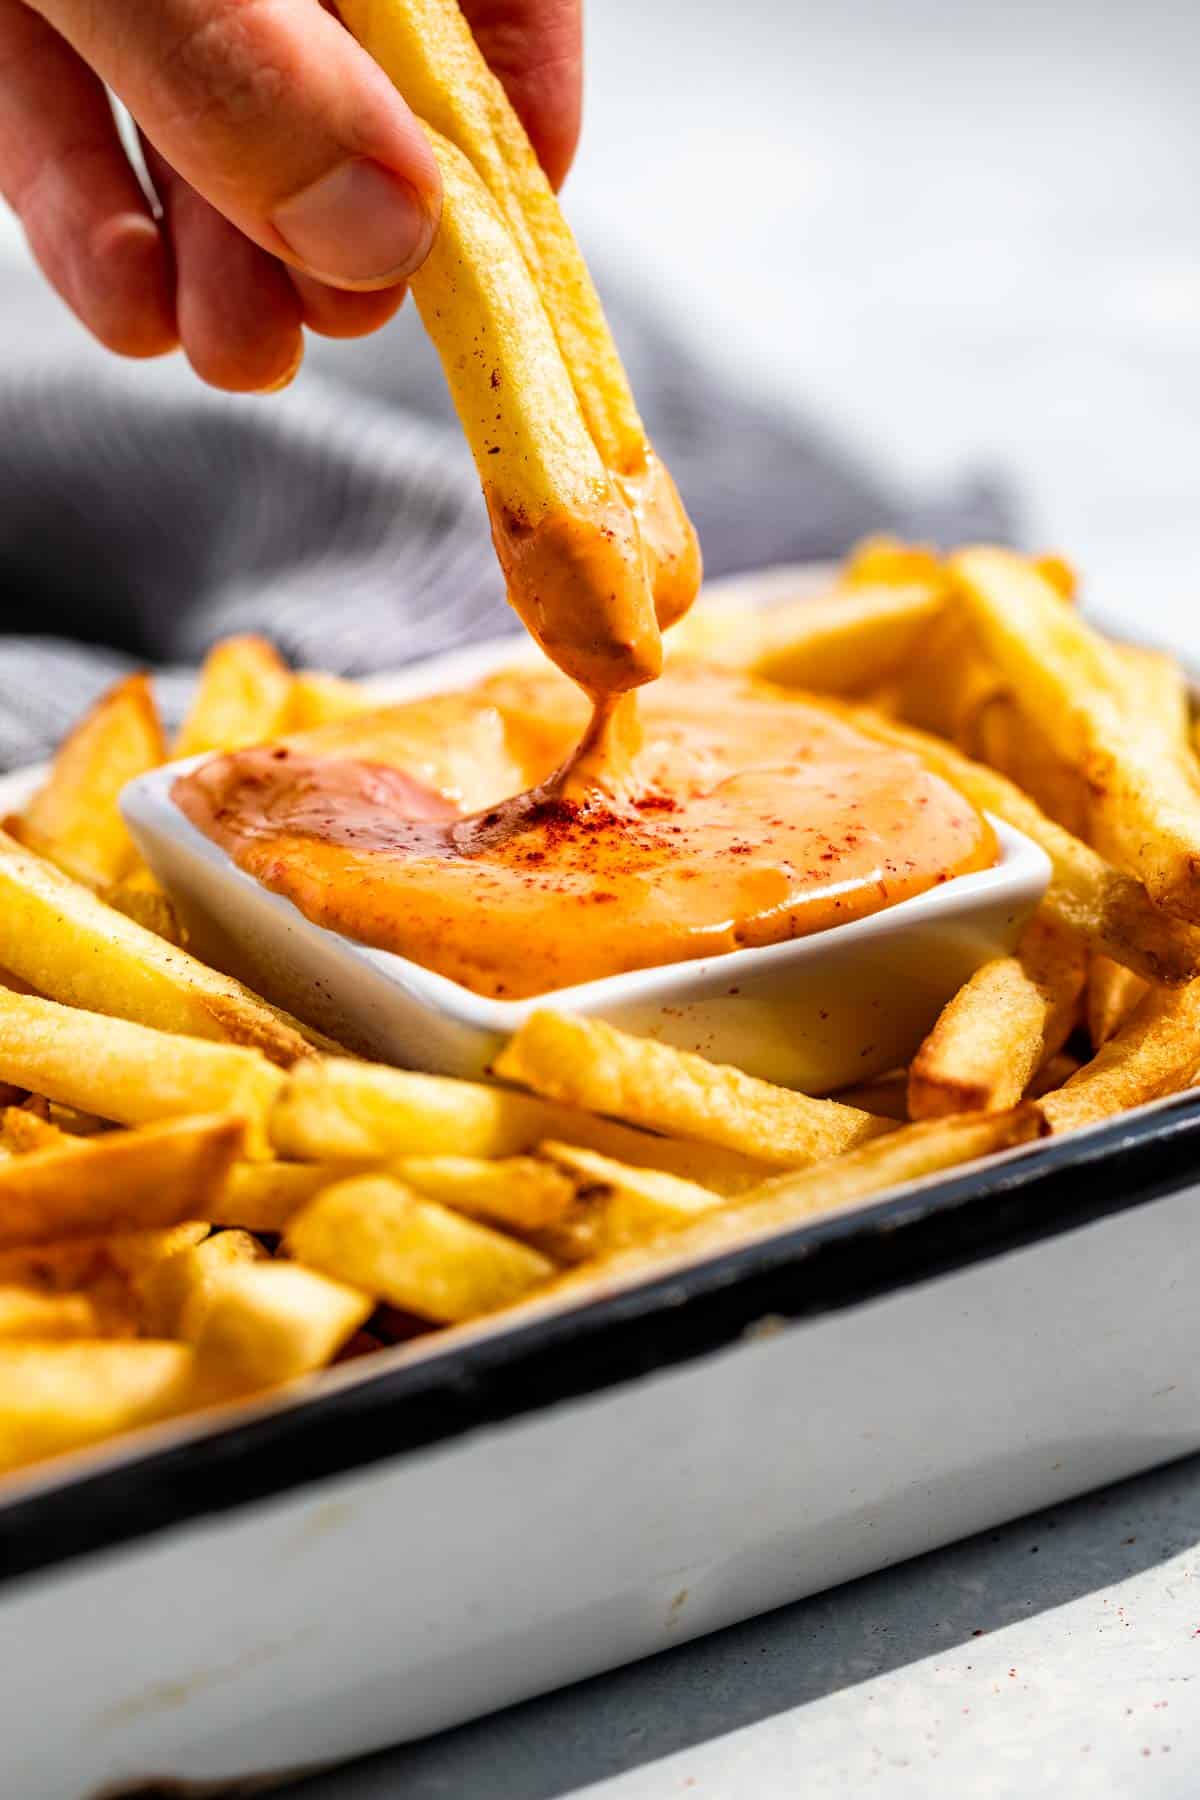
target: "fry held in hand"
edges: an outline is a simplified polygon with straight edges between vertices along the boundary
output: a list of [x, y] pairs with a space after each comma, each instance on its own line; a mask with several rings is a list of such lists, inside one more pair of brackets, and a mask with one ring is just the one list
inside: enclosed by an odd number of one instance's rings
[[[700, 583], [700, 558], [696, 538], [670, 477], [649, 443], [587, 267], [504, 88], [486, 63], [455, 0], [338, 0], [343, 20], [423, 120], [462, 154], [487, 189], [535, 287], [593, 445], [637, 525], [658, 624], [664, 629], [688, 609]], [[420, 306], [421, 270], [412, 284]]]
[[1048, 919], [1035, 917], [1026, 928], [1014, 954], [983, 964], [947, 1005], [914, 1058], [909, 1075], [908, 1110], [914, 1120], [975, 1111], [1001, 1112], [1016, 1106], [1039, 1067], [1062, 1047], [1075, 1023], [1086, 974], [1086, 954], [1074, 936]]

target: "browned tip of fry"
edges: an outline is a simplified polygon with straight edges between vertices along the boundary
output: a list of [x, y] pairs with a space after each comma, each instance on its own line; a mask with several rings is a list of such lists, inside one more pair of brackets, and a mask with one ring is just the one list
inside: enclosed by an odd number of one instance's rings
[[296, 1027], [278, 1016], [261, 1001], [247, 994], [244, 1003], [237, 994], [212, 994], [199, 997], [201, 1006], [220, 1028], [222, 1035], [228, 1042], [258, 1049], [272, 1062], [285, 1069], [316, 1056], [317, 1052]]

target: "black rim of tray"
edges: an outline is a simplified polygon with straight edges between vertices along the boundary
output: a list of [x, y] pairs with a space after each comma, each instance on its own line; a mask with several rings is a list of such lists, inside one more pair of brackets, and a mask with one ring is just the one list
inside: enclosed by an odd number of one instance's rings
[[800, 1321], [867, 1302], [1150, 1201], [1186, 1184], [1200, 1163], [1200, 1093], [1192, 1092], [1166, 1107], [1115, 1119], [1099, 1129], [1041, 1143], [1026, 1153], [934, 1180], [844, 1214], [805, 1224], [563, 1312], [514, 1323], [512, 1330], [395, 1366], [228, 1423], [182, 1443], [160, 1447], [0, 1502], [0, 1583], [397, 1457], [718, 1351], [765, 1320]]

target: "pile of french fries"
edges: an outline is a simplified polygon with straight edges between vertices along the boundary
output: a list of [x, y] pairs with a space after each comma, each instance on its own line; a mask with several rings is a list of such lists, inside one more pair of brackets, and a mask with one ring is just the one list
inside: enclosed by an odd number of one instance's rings
[[673, 657], [702, 656], [803, 691], [885, 741], [910, 745], [971, 799], [1039, 841], [1052, 861], [1052, 883], [1013, 954], [985, 964], [948, 1004], [907, 1069], [837, 1097], [804, 1096], [596, 1021], [537, 1011], [499, 1055], [490, 1084], [361, 1062], [189, 953], [167, 896], [140, 860], [117, 809], [123, 783], [171, 756], [242, 747], [369, 710], [370, 696], [348, 681], [288, 669], [261, 639], [228, 639], [209, 655], [190, 714], [169, 746], [146, 677], [124, 679], [71, 731], [40, 788], [0, 835], [0, 1467], [9, 1469], [152, 1422], [242, 1399], [339, 1361], [527, 1302], [594, 1294], [673, 1258], [701, 1255], [1180, 1089], [1200, 1071], [1200, 794], [1185, 679], [1168, 656], [1103, 640], [1080, 618], [1067, 568], [988, 548], [949, 557], [878, 541], [855, 553], [829, 594], [756, 614], [705, 608], [676, 634]]

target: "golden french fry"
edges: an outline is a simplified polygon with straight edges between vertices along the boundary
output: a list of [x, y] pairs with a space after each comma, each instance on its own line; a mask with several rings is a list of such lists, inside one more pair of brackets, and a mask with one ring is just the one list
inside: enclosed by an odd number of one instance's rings
[[149, 681], [145, 674], [134, 674], [115, 685], [84, 716], [63, 741], [54, 758], [48, 780], [10, 826], [20, 841], [86, 884], [101, 887], [124, 880], [138, 864], [138, 853], [120, 815], [117, 799], [128, 781], [165, 761], [166, 745]]
[[285, 730], [293, 677], [271, 644], [256, 635], [226, 637], [211, 649], [201, 670], [198, 688], [174, 745], [173, 756], [183, 758], [210, 751], [229, 751], [272, 739]]
[[643, 1127], [667, 1132], [796, 1167], [838, 1154], [882, 1130], [885, 1122], [834, 1101], [812, 1099], [654, 1040], [636, 1038], [600, 1021], [540, 1011], [532, 1014], [501, 1053], [494, 1066], [497, 1076], [532, 1088], [545, 1098], [581, 1106]]
[[23, 1106], [5, 1107], [0, 1123], [0, 1145], [12, 1154], [18, 1155], [71, 1143], [67, 1133], [58, 1125]]
[[759, 638], [747, 667], [752, 674], [783, 686], [839, 694], [859, 693], [887, 679], [912, 656], [918, 641], [936, 620], [946, 601], [943, 581], [852, 588], [819, 598], [768, 609], [759, 618]]
[[423, 322], [441, 357], [450, 391], [482, 481], [494, 542], [513, 605], [546, 653], [588, 690], [626, 689], [652, 678], [661, 668], [661, 642], [637, 524], [594, 444], [532, 277], [489, 192], [465, 156], [435, 133], [433, 141], [444, 185], [441, 221], [430, 254], [410, 283]]
[[487, 1223], [520, 1231], [534, 1231], [552, 1224], [567, 1215], [575, 1204], [576, 1186], [563, 1171], [538, 1158], [520, 1156], [496, 1160], [453, 1155], [403, 1158], [388, 1171], [420, 1194]]
[[0, 1469], [7, 1470], [88, 1444], [167, 1416], [178, 1410], [190, 1385], [194, 1354], [182, 1344], [151, 1342], [78, 1341], [70, 1343], [0, 1344]]
[[1024, 1105], [1006, 1114], [967, 1114], [909, 1125], [820, 1165], [779, 1176], [692, 1224], [571, 1271], [556, 1282], [552, 1294], [605, 1286], [614, 1279], [642, 1274], [663, 1262], [715, 1253], [823, 1214], [841, 1211], [858, 1201], [1035, 1139], [1045, 1130], [1036, 1105]]
[[96, 1336], [137, 1336], [142, 1326], [142, 1307], [138, 1297], [143, 1280], [161, 1263], [207, 1238], [210, 1229], [207, 1223], [188, 1221], [172, 1227], [76, 1238], [47, 1245], [34, 1245], [0, 1252], [0, 1285], [60, 1298], [85, 1293], [97, 1319]]
[[637, 517], [646, 554], [659, 624], [664, 628], [686, 612], [700, 584], [700, 557], [695, 535], [667, 471], [653, 454], [589, 273], [542, 168], [500, 82], [489, 69], [458, 6], [451, 0], [341, 0], [339, 11], [346, 24], [425, 121], [463, 154], [489, 191], [535, 285], [593, 444]]
[[1118, 1032], [1148, 991], [1148, 985], [1142, 978], [1105, 956], [1093, 956], [1089, 968], [1087, 994], [1087, 1026], [1093, 1049], [1098, 1051]]
[[922, 635], [920, 653], [909, 656], [900, 683], [898, 714], [909, 723], [952, 740], [973, 754], [978, 749], [978, 720], [992, 701], [1008, 692], [1005, 680], [982, 649], [969, 621], [959, 608], [947, 603], [945, 585], [941, 586], [942, 609]]
[[1042, 723], [1058, 755], [1084, 774], [1091, 796], [1091, 839], [1110, 860], [1138, 877], [1159, 907], [1191, 922], [1200, 921], [1200, 788], [1182, 746], [1147, 728], [1128, 698], [1120, 662], [1113, 647], [1090, 630], [1030, 565], [1011, 553], [993, 549], [961, 551], [950, 564], [972, 618], [988, 650], [1021, 697], [1023, 709]]
[[250, 1155], [267, 1153], [266, 1118], [285, 1078], [258, 1050], [176, 1035], [58, 1003], [0, 991], [0, 1079], [11, 1080], [63, 1104], [106, 1115], [121, 1124], [134, 1125], [199, 1113], [236, 1115], [246, 1122]]
[[1028, 716], [1008, 691], [994, 694], [977, 712], [966, 748], [971, 755], [1002, 773], [1028, 795], [1048, 817], [1077, 837], [1086, 837], [1090, 823], [1090, 801], [1086, 783], [1081, 773], [1057, 756], [1037, 721]]
[[71, 1141], [68, 1145], [29, 1153], [0, 1164], [0, 1248], [50, 1243], [61, 1239], [168, 1225], [206, 1215], [244, 1144], [244, 1127], [240, 1119], [197, 1117]]
[[47, 1294], [35, 1288], [0, 1284], [0, 1341], [89, 1339], [103, 1337], [105, 1333], [98, 1309], [86, 1293]]
[[392, 1176], [378, 1175], [354, 1177], [326, 1189], [294, 1218], [287, 1232], [287, 1248], [297, 1260], [421, 1317], [447, 1323], [464, 1320], [508, 1304], [551, 1277], [555, 1266], [533, 1249], [419, 1195]]
[[541, 1153], [576, 1178], [578, 1203], [572, 1215], [565, 1215], [538, 1235], [538, 1245], [561, 1261], [579, 1261], [586, 1257], [605, 1254], [691, 1224], [698, 1217], [726, 1203], [721, 1196], [701, 1186], [657, 1170], [638, 1169], [592, 1151], [552, 1142], [541, 1145]]
[[1087, 959], [1078, 939], [1051, 920], [1035, 915], [1024, 931], [1014, 954], [985, 963], [947, 1004], [912, 1061], [907, 1099], [911, 1118], [920, 1120], [973, 1111], [1003, 1112], [1016, 1105], [1039, 1067], [1060, 1049], [1074, 1026], [1086, 975]]
[[881, 1076], [872, 1081], [863, 1082], [842, 1090], [833, 1096], [845, 1105], [902, 1123], [909, 1122], [907, 1095], [907, 1070], [897, 1069]]
[[1116, 1035], [1061, 1088], [1037, 1102], [1055, 1134], [1088, 1124], [1187, 1086], [1200, 1070], [1200, 981], [1175, 991], [1151, 989]]
[[943, 560], [932, 546], [911, 544], [886, 534], [875, 534], [860, 540], [852, 549], [842, 565], [839, 579], [847, 586], [873, 586], [880, 585], [907, 586], [914, 583], [946, 586]]
[[1141, 645], [1119, 643], [1111, 645], [1120, 675], [1124, 708], [1139, 730], [1157, 736], [1180, 752], [1190, 752], [1191, 709], [1187, 678], [1179, 661], [1168, 653]]
[[1031, 1100], [1039, 1099], [1064, 1085], [1082, 1066], [1081, 1058], [1064, 1051], [1050, 1058], [1037, 1073], [1026, 1091], [1026, 1099]]
[[195, 1346], [198, 1388], [209, 1397], [249, 1392], [292, 1380], [328, 1364], [352, 1338], [375, 1307], [370, 1295], [316, 1271], [290, 1263], [240, 1259], [227, 1262], [213, 1273], [202, 1296], [194, 1294], [185, 1306], [180, 1321], [181, 1334]]
[[178, 1338], [195, 1342], [220, 1276], [231, 1264], [266, 1260], [267, 1252], [248, 1231], [228, 1230], [212, 1234], [196, 1245], [181, 1247], [176, 1254], [158, 1260], [141, 1274], [134, 1284], [143, 1335], [157, 1338]]
[[359, 683], [310, 669], [297, 672], [291, 679], [285, 718], [282, 729], [288, 733], [302, 732], [352, 717], [358, 717], [378, 704]]
[[1044, 553], [1031, 558], [1034, 569], [1058, 594], [1061, 599], [1071, 602], [1078, 596], [1078, 575], [1072, 564], [1065, 558], [1055, 553]]
[[1042, 903], [1043, 912], [1079, 935], [1083, 941], [1150, 980], [1174, 986], [1192, 980], [1200, 970], [1200, 934], [1193, 925], [1165, 916], [1151, 901], [1140, 881], [1114, 868], [1088, 846], [1053, 821], [1011, 781], [994, 770], [972, 760], [939, 739], [867, 711], [828, 700], [824, 703], [852, 721], [867, 735], [910, 750], [981, 809], [999, 816], [1039, 844], [1053, 864], [1051, 884]]
[[281, 1233], [297, 1210], [326, 1186], [346, 1177], [345, 1165], [272, 1161], [237, 1163], [224, 1190], [214, 1203], [209, 1217], [214, 1225], [241, 1227], [249, 1232]]
[[109, 908], [92, 893], [0, 831], [0, 960], [38, 992], [67, 1004], [187, 1036], [254, 1044], [271, 1060], [285, 1066], [313, 1053], [301, 1034], [245, 988]]
[[511, 1157], [532, 1151], [545, 1138], [580, 1144], [636, 1166], [660, 1168], [725, 1193], [743, 1191], [779, 1165], [779, 1159], [755, 1159], [726, 1150], [648, 1134], [594, 1116], [581, 1108], [556, 1105], [494, 1086], [331, 1057], [296, 1066], [290, 1073], [269, 1122], [272, 1141], [280, 1157], [327, 1164], [376, 1165], [409, 1156]]
[[180, 947], [184, 942], [184, 933], [173, 904], [167, 895], [156, 886], [132, 881], [122, 881], [100, 889], [101, 897], [106, 904], [169, 943]]

